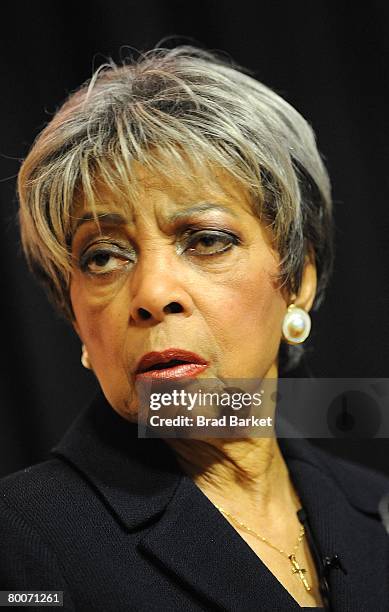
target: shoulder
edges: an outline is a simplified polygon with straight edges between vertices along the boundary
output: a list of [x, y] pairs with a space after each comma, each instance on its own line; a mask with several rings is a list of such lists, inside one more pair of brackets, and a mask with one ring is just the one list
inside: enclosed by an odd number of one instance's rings
[[299, 480], [302, 486], [307, 487], [314, 492], [319, 490], [318, 482], [330, 492], [334, 488], [342, 494], [352, 506], [363, 512], [374, 515], [380, 518], [379, 505], [382, 499], [389, 494], [389, 476], [383, 473], [350, 460], [342, 458], [328, 450], [320, 447], [311, 439], [300, 437], [279, 438], [279, 445], [290, 470]]
[[82, 480], [73, 469], [61, 460], [54, 458], [31, 466], [0, 479], [0, 501], [3, 507], [16, 510], [23, 515], [30, 514], [36, 506], [47, 504], [53, 508], [68, 494], [70, 488], [74, 490], [82, 486]]
[[89, 528], [93, 515], [95, 522], [99, 516], [103, 521], [107, 511], [98, 493], [87, 478], [73, 465], [62, 458], [53, 457], [43, 462], [28, 467], [12, 474], [0, 480], [0, 528], [7, 529], [16, 536], [19, 529], [19, 537], [24, 537], [22, 525], [30, 525], [35, 532], [54, 549], [60, 548], [70, 534], [78, 529], [81, 523]]
[[63, 503], [59, 500], [58, 489], [63, 488], [70, 479], [65, 464], [61, 465], [59, 461], [54, 460], [35, 465], [10, 475], [0, 480], [0, 536], [2, 561], [0, 565], [0, 589], [13, 590], [61, 590], [65, 592], [64, 610], [73, 611], [74, 607], [63, 574], [61, 564], [44, 526], [59, 522], [61, 504], [63, 509]]
[[54, 549], [59, 540], [66, 538], [65, 525], [67, 521], [72, 521], [74, 526], [87, 501], [94, 498], [91, 488], [82, 476], [64, 460], [53, 458], [38, 464], [33, 465], [10, 475], [0, 480], [0, 532], [6, 532], [13, 542], [18, 538], [28, 542], [27, 532], [34, 533], [34, 538], [38, 538]]
[[42, 541], [47, 540], [47, 536], [52, 528], [60, 523], [63, 518], [65, 506], [67, 511], [85, 499], [85, 492], [87, 485], [74, 469], [67, 465], [65, 461], [54, 458], [38, 464], [33, 465], [0, 479], [0, 532], [7, 532], [8, 537], [15, 538], [18, 534], [26, 539], [27, 531], [33, 532], [35, 537], [40, 537]]
[[335, 481], [353, 506], [369, 514], [379, 514], [378, 508], [381, 501], [384, 497], [389, 496], [389, 476], [383, 473], [350, 460], [343, 459], [327, 451], [315, 446], [314, 452], [330, 478]]

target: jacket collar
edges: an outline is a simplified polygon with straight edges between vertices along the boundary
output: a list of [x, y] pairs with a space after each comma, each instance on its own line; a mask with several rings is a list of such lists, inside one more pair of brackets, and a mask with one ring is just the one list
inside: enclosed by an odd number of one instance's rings
[[92, 403], [81, 412], [60, 442], [52, 449], [51, 453], [69, 462], [92, 483], [123, 525], [130, 530], [140, 527], [162, 511], [169, 502], [179, 484], [181, 472], [173, 453], [161, 439], [139, 439], [137, 424], [127, 421], [116, 413], [99, 390]]
[[[225, 609], [261, 610], [253, 596], [261, 598], [265, 592], [274, 592], [274, 576], [189, 477], [183, 474], [170, 447], [163, 440], [137, 438], [137, 425], [128, 422], [115, 413], [100, 391], [94, 401], [77, 419], [60, 443], [52, 450], [53, 454], [70, 463], [89, 480], [121, 523], [129, 530], [150, 527], [141, 539], [140, 547], [174, 573], [202, 597]], [[387, 584], [387, 578], [381, 570], [383, 557], [387, 554], [387, 539], [382, 526], [376, 519], [378, 501], [388, 482], [384, 477], [373, 478], [366, 493], [353, 484], [358, 479], [347, 464], [339, 467], [339, 462], [302, 439], [279, 438], [279, 444], [309, 520], [312, 532], [322, 556], [338, 554], [348, 574], [344, 574], [339, 570], [332, 571], [329, 579], [333, 595], [334, 609], [370, 609], [376, 599], [369, 600], [369, 593], [375, 594]], [[278, 582], [277, 601], [282, 609], [298, 609], [297, 603]], [[241, 559], [243, 571], [235, 568], [237, 558]], [[355, 560], [355, 554], [361, 551], [363, 555]], [[369, 583], [368, 593], [364, 587], [367, 579]], [[218, 575], [209, 575], [212, 567]], [[382, 595], [389, 599], [388, 592]]]
[[[78, 416], [59, 443], [51, 450], [52, 454], [59, 456], [71, 463], [91, 480], [124, 524], [131, 529], [139, 526], [160, 512], [170, 500], [183, 475], [173, 452], [165, 442], [157, 438], [139, 439], [136, 424], [127, 421], [116, 413], [99, 389], [94, 399]], [[378, 516], [378, 503], [388, 485], [387, 477], [371, 470], [367, 473], [364, 467], [332, 457], [299, 436], [297, 431], [287, 423], [285, 429], [277, 427], [278, 432], [285, 432], [278, 440], [281, 451], [290, 469], [294, 463], [300, 462], [315, 468], [334, 481], [352, 506], [363, 513]], [[127, 500], [123, 509], [121, 492], [127, 490], [132, 493], [135, 508], [128, 509]], [[355, 472], [369, 478], [369, 487], [360, 486]], [[143, 481], [146, 469], [148, 478]], [[130, 470], [123, 469], [127, 464]], [[147, 504], [142, 503], [147, 498]]]

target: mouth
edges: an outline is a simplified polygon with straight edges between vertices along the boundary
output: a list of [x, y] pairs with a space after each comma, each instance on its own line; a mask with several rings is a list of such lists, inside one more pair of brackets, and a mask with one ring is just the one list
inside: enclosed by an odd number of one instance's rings
[[208, 366], [208, 362], [197, 354], [181, 349], [168, 349], [161, 352], [154, 352], [144, 355], [139, 362], [135, 373], [136, 379], [147, 379], [170, 380], [176, 378], [189, 377], [193, 377], [205, 370]]

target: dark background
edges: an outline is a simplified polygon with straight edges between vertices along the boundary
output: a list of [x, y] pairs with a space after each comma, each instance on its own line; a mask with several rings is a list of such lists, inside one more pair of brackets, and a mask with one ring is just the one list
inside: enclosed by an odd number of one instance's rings
[[[192, 43], [225, 52], [292, 103], [314, 127], [332, 179], [335, 204], [336, 240], [336, 262], [333, 280], [326, 299], [319, 312], [313, 315], [312, 348], [307, 361], [311, 373], [320, 377], [388, 377], [389, 339], [389, 291], [388, 118], [389, 3], [372, 1], [363, 4], [322, 1], [292, 2], [203, 1], [191, 2], [147, 0], [110, 3], [97, 0], [90, 2], [2, 3], [0, 127], [1, 277], [1, 323], [3, 360], [0, 393], [0, 476], [43, 459], [96, 389], [95, 378], [80, 365], [80, 344], [71, 328], [56, 315], [28, 271], [21, 255], [15, 219], [17, 208], [15, 180], [20, 160], [25, 156], [34, 139], [69, 92], [79, 86], [109, 56], [118, 61], [127, 54], [126, 46], [145, 51], [167, 35], [181, 36], [176, 42]], [[389, 473], [389, 442], [385, 439], [333, 439], [313, 441], [333, 452]]]

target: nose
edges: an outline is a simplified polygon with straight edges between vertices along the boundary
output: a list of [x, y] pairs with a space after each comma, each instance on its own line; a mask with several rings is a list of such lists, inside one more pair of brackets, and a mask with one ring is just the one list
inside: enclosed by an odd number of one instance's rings
[[182, 276], [170, 262], [163, 261], [158, 257], [148, 257], [146, 261], [138, 262], [132, 278], [132, 296], [130, 311], [130, 320], [138, 324], [150, 325], [163, 321], [168, 315], [189, 316], [193, 313], [193, 303], [191, 297], [184, 288], [182, 282]]

